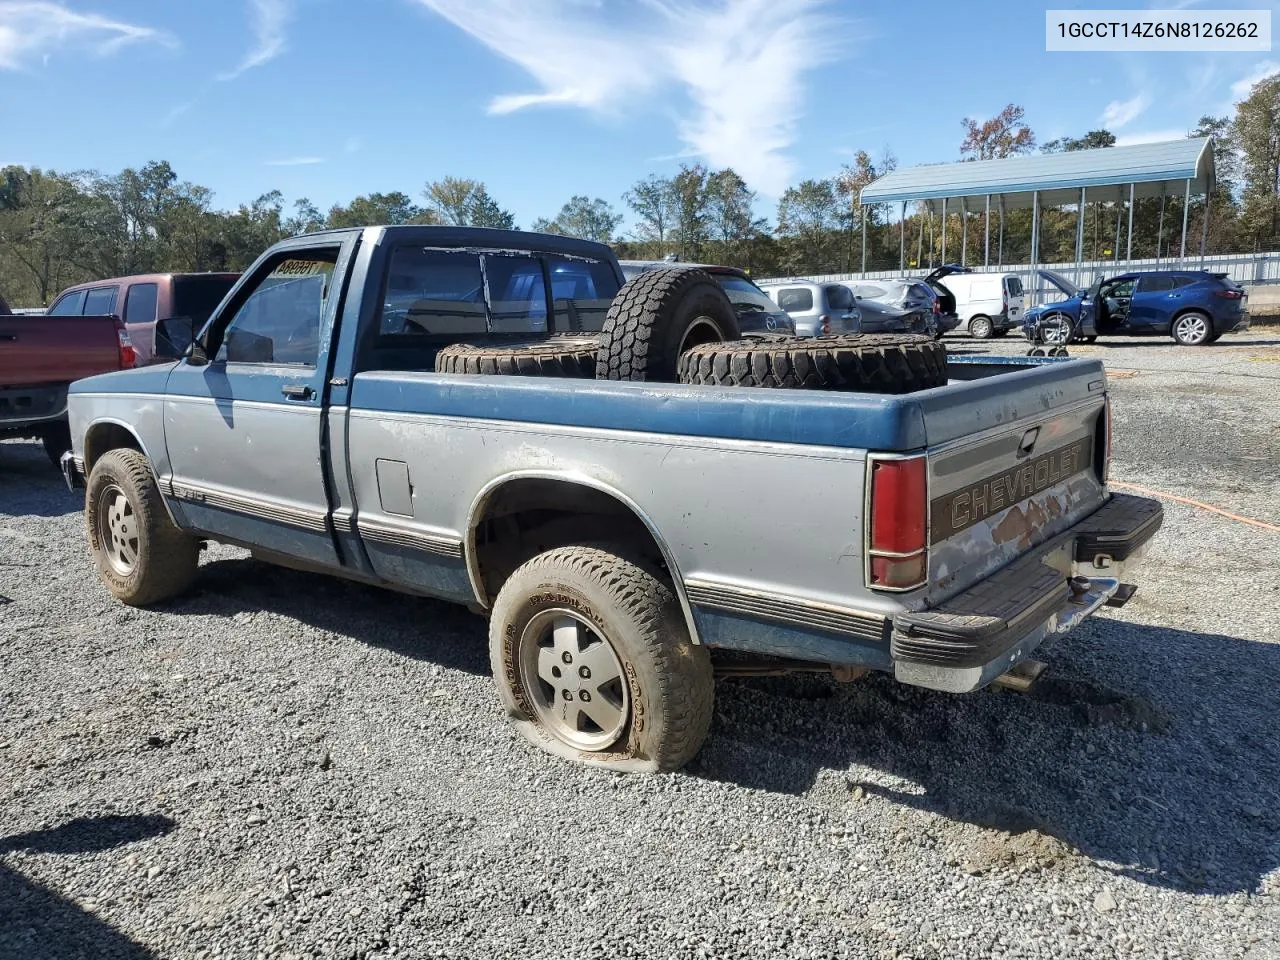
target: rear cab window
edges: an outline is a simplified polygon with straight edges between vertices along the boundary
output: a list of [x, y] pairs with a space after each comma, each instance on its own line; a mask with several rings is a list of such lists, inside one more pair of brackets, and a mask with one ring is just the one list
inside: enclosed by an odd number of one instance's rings
[[581, 331], [596, 332], [602, 329], [610, 305], [620, 288], [616, 275], [610, 265], [600, 261], [547, 255], [544, 259], [550, 280], [554, 330], [572, 332]]
[[490, 310], [489, 332], [497, 334], [522, 333], [546, 333], [548, 326], [548, 308], [546, 290], [541, 259], [533, 256], [501, 253], [483, 255]]
[[234, 285], [237, 278], [233, 276], [211, 275], [203, 276], [182, 276], [173, 278], [172, 297], [172, 317], [189, 317], [193, 322], [193, 328], [199, 330], [209, 318], [214, 310]]
[[752, 282], [744, 278], [732, 275], [714, 275], [737, 311], [752, 310], [769, 313], [775, 312], [778, 308], [769, 297]]
[[777, 303], [781, 309], [790, 313], [803, 313], [812, 311], [814, 306], [813, 295], [809, 288], [780, 288], [777, 292]]
[[395, 250], [390, 263], [379, 330], [383, 335], [440, 338], [482, 334], [489, 330], [480, 257], [474, 253], [404, 246]]

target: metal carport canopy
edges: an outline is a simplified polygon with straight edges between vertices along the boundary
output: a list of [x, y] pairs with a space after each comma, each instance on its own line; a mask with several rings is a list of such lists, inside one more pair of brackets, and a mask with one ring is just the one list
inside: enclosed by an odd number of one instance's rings
[[1204, 195], [1214, 182], [1213, 154], [1209, 137], [990, 160], [918, 166], [892, 172], [864, 187], [859, 198], [862, 205], [907, 201], [925, 201], [933, 212], [940, 210], [942, 198], [1001, 196], [1006, 209], [1032, 206], [1034, 192], [1038, 191], [1040, 207], [1079, 203], [1081, 188], [1086, 188], [1089, 201], [1128, 200], [1130, 183], [1134, 185], [1134, 198], [1182, 195], [1190, 179], [1192, 195]]

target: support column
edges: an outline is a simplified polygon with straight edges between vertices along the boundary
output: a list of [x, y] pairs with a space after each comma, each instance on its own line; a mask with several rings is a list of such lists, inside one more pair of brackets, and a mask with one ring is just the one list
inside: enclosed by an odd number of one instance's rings
[[962, 240], [961, 266], [967, 266], [967, 197], [961, 197], [961, 218]]
[[1118, 262], [1119, 258], [1119, 253], [1122, 223], [1123, 203], [1122, 199], [1117, 203], [1116, 214], [1115, 240], [1113, 246], [1113, 262]]
[[904, 199], [901, 204], [900, 227], [900, 272], [905, 272], [905, 227], [907, 203]]
[[866, 270], [867, 240], [867, 208], [864, 204], [861, 209], [861, 271], [865, 276]]
[[1185, 260], [1186, 250], [1186, 239], [1188, 224], [1190, 193], [1192, 180], [1189, 178], [1185, 181], [1184, 202], [1180, 251], [1180, 266], [1182, 261]]
[[1002, 193], [998, 198], [999, 214], [999, 229], [998, 252], [998, 266], [1003, 266], [1003, 243], [1005, 223], [1005, 199]]
[[990, 245], [990, 232], [989, 228], [990, 224], [990, 194], [985, 196], [984, 223], [984, 267], [989, 267]]
[[1163, 225], [1165, 216], [1166, 194], [1166, 184], [1161, 184], [1160, 205], [1157, 238], [1156, 263], [1157, 268], [1160, 266], [1163, 235]]
[[1084, 286], [1080, 283], [1081, 275], [1081, 265], [1083, 254], [1086, 195], [1086, 188], [1081, 187], [1077, 221], [1075, 256], [1075, 264], [1076, 282], [1078, 286]]
[[942, 205], [941, 226], [941, 263], [946, 264], [947, 215], [947, 198], [944, 196]]
[[1033, 191], [1033, 211], [1031, 245], [1031, 263], [1033, 267], [1037, 266], [1039, 262], [1039, 213], [1038, 190]]
[[[923, 216], [920, 221], [917, 248], [917, 254], [916, 267], [923, 267], [923, 243], [925, 231], [925, 220]], [[931, 252], [932, 254], [932, 215], [926, 205], [926, 211], [928, 214], [928, 221], [930, 232]]]
[[1126, 259], [1131, 267], [1132, 256], [1133, 234], [1134, 201], [1135, 185], [1131, 182], [1129, 190], [1127, 251]]
[[1211, 211], [1211, 194], [1207, 184], [1205, 196], [1205, 205], [1200, 248], [1200, 267], [1203, 271], [1206, 252], [1207, 240]]

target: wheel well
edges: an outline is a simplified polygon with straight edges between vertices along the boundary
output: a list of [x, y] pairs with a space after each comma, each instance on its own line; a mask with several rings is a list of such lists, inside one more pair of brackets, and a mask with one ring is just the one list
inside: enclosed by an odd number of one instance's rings
[[145, 453], [139, 441], [133, 433], [121, 425], [113, 423], [100, 423], [92, 426], [86, 434], [84, 445], [84, 469], [86, 477], [99, 456], [113, 449], [126, 448], [132, 449]]
[[515, 569], [533, 557], [555, 547], [586, 543], [615, 545], [665, 575], [679, 594], [683, 592], [656, 537], [632, 507], [610, 493], [574, 481], [542, 478], [517, 478], [490, 492], [477, 510], [468, 534], [469, 562], [477, 590], [483, 593], [486, 604], [491, 605], [502, 585]]
[[1212, 316], [1206, 309], [1193, 306], [1184, 308], [1174, 313], [1170, 320], [1171, 324], [1182, 317], [1191, 314], [1198, 314], [1204, 317], [1212, 328]]

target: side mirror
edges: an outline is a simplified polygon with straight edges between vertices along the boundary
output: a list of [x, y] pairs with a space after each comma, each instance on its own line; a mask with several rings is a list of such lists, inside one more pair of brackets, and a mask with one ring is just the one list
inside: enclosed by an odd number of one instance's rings
[[194, 323], [191, 317], [172, 317], [157, 322], [155, 338], [155, 356], [159, 358], [176, 359], [185, 355], [194, 342]]

